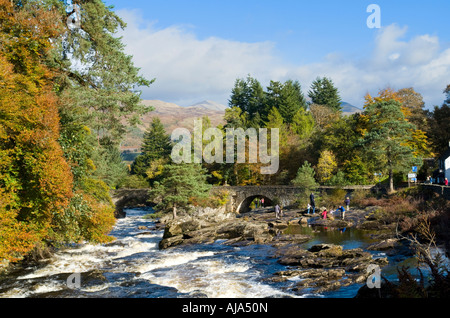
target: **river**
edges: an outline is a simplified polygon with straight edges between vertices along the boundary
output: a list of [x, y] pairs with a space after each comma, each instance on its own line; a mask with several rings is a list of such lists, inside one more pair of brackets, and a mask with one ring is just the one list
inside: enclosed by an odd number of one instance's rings
[[[294, 294], [290, 289], [296, 281], [274, 282], [270, 279], [276, 271], [286, 270], [286, 266], [277, 263], [277, 259], [271, 256], [272, 247], [264, 245], [254, 245], [238, 247], [229, 246], [220, 241], [207, 245], [181, 246], [159, 251], [158, 244], [164, 232], [150, 230], [153, 226], [153, 222], [143, 217], [150, 212], [140, 209], [128, 209], [126, 218], [118, 220], [111, 234], [117, 239], [111, 243], [99, 245], [81, 244], [62, 249], [54, 254], [51, 259], [36, 267], [29, 267], [0, 279], [0, 298], [46, 297], [67, 298], [81, 297], [136, 298], [195, 298], [199, 297], [218, 298], [312, 297], [331, 298], [353, 298], [361, 285], [354, 285], [324, 294]], [[330, 240], [347, 248], [363, 247], [370, 243], [370, 239], [359, 232], [349, 230], [328, 234], [318, 233], [313, 241], [306, 244], [314, 244]], [[384, 257], [383, 253], [377, 252], [377, 256]], [[402, 258], [403, 262], [409, 258]]]

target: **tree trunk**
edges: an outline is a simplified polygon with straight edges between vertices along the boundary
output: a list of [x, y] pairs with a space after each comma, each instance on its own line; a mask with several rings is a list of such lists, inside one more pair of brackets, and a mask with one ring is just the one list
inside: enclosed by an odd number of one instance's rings
[[391, 168], [389, 171], [389, 192], [392, 193], [394, 192], [394, 187], [393, 172]]
[[173, 219], [176, 219], [177, 217], [177, 208], [175, 203], [173, 206]]

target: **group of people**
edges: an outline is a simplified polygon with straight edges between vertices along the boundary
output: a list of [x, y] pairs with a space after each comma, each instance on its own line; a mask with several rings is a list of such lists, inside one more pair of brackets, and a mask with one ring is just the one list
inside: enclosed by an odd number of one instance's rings
[[[336, 210], [330, 212], [331, 214], [336, 213], [340, 213], [340, 215], [343, 221], [345, 218], [345, 213], [349, 210], [350, 202], [350, 198], [346, 197], [344, 201], [344, 205], [340, 205]], [[310, 200], [308, 205], [307, 206], [307, 214], [311, 214], [309, 213], [315, 214], [316, 209], [314, 193], [310, 193]], [[275, 204], [275, 214], [277, 219], [280, 219], [283, 214], [282, 208], [281, 208], [279, 204]], [[321, 215], [323, 219], [327, 219], [328, 212], [326, 208], [319, 214]], [[346, 208], [343, 208], [345, 204]]]
[[[332, 213], [340, 213], [342, 220], [346, 219], [345, 218], [345, 213], [348, 209], [349, 210], [350, 203], [350, 199], [348, 196], [344, 201], [344, 205], [346, 206], [346, 210], [343, 205], [340, 205], [336, 210], [329, 212]], [[310, 193], [310, 201], [307, 207], [307, 214], [311, 214], [310, 213], [312, 209], [312, 214], [314, 214], [316, 209], [315, 202], [315, 198], [314, 193]], [[319, 214], [321, 215], [323, 219], [327, 219], [328, 212], [326, 208]]]
[[[430, 176], [428, 176], [426, 182], [424, 183], [433, 184], [442, 184], [442, 178], [440, 182], [438, 177], [438, 181]], [[448, 186], [448, 179], [446, 178], [444, 178], [443, 184], [444, 186]]]

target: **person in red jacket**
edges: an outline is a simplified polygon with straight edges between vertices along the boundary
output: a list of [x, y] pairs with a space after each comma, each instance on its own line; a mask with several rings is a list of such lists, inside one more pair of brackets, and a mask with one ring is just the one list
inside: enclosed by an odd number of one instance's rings
[[445, 178], [444, 185], [447, 186], [448, 186], [448, 180], [449, 179]]
[[323, 219], [327, 219], [327, 213], [328, 213], [326, 209], [324, 209], [324, 212], [323, 210], [322, 215]]

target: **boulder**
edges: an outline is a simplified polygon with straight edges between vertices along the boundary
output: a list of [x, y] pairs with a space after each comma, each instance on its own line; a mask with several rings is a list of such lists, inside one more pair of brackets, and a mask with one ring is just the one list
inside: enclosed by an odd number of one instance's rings
[[398, 244], [398, 242], [399, 240], [395, 238], [389, 238], [391, 239], [386, 239], [382, 241], [371, 245], [367, 247], [368, 250], [372, 250], [381, 251], [390, 249], [395, 248]]
[[159, 246], [160, 249], [165, 249], [182, 244], [184, 240], [182, 235], [177, 235], [179, 236], [168, 237], [170, 238], [164, 238], [160, 241]]

